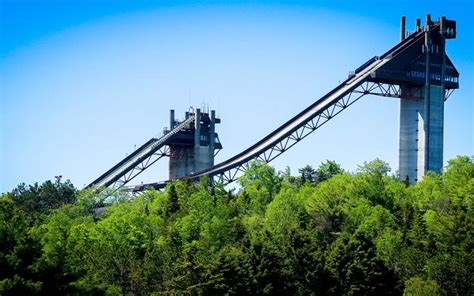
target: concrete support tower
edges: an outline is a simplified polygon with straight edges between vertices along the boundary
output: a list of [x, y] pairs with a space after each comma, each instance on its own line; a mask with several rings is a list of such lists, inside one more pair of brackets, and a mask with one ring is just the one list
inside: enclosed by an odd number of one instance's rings
[[[414, 78], [410, 81], [406, 81], [400, 85], [402, 96], [407, 97], [400, 100], [400, 120], [399, 165], [400, 178], [403, 182], [408, 179], [412, 184], [418, 181], [429, 171], [440, 173], [443, 163], [443, 135], [444, 105], [446, 90], [446, 83], [450, 84], [449, 89], [458, 88], [458, 79], [459, 75], [447, 56], [445, 50], [445, 39], [455, 38], [455, 21], [447, 21], [443, 16], [437, 23], [431, 22], [431, 16], [427, 14], [424, 28], [420, 28], [420, 19], [416, 20], [416, 31], [424, 30], [424, 43], [421, 48], [421, 53], [413, 60], [409, 64], [405, 70]], [[401, 23], [401, 40], [405, 39], [405, 20], [403, 16]], [[439, 26], [439, 34], [435, 34], [432, 29], [434, 25]]]
[[[169, 145], [170, 149], [169, 176], [170, 179], [175, 179], [183, 177], [192, 173], [206, 169], [214, 165], [214, 160], [215, 150], [223, 149], [219, 141], [217, 133], [215, 133], [215, 125], [221, 122], [219, 118], [216, 118], [214, 109], [210, 113], [203, 113], [199, 108], [194, 111], [185, 113], [186, 120], [189, 116], [195, 116], [194, 124], [179, 132], [179, 133]], [[170, 131], [178, 124], [174, 117], [174, 110], [170, 110]]]

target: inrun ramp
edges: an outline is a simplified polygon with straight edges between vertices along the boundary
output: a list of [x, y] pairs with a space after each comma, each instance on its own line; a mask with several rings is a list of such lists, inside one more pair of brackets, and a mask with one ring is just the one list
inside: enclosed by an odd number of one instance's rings
[[119, 181], [118, 187], [122, 186], [134, 178], [144, 170], [163, 157], [167, 155], [167, 151], [162, 149], [183, 129], [194, 123], [195, 117], [191, 116], [185, 120], [160, 138], [152, 138], [125, 158], [95, 180], [86, 187], [94, 187], [98, 188], [107, 187]]

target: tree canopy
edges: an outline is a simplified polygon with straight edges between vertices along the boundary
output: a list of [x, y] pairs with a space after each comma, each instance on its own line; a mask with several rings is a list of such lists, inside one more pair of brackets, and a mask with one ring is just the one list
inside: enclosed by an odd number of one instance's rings
[[[288, 170], [282, 174], [266, 164], [253, 163], [239, 180], [240, 190], [228, 190], [218, 183], [210, 187], [207, 179], [195, 184], [183, 181], [174, 181], [162, 192], [149, 190], [134, 198], [127, 197], [126, 193], [98, 194], [88, 190], [77, 191], [69, 181], [56, 180], [32, 185], [21, 184], [10, 193], [3, 194], [0, 199], [0, 295], [117, 295], [208, 294], [241, 295], [474, 295], [474, 220], [474, 158], [462, 156], [449, 161], [442, 175], [430, 173], [417, 184], [408, 186], [389, 175], [390, 167], [382, 159], [365, 163], [354, 173], [345, 172], [335, 161], [327, 161], [315, 169], [309, 165], [301, 169], [298, 176], [292, 176]], [[106, 204], [108, 208], [100, 213], [93, 209]]]

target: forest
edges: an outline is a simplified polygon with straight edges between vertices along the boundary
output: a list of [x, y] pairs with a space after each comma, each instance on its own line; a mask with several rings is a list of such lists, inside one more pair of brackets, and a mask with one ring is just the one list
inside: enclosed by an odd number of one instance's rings
[[21, 184], [0, 197], [0, 295], [362, 295], [474, 295], [474, 222], [474, 157], [460, 156], [449, 161], [441, 175], [430, 173], [415, 185], [399, 181], [386, 162], [378, 159], [360, 165], [355, 172], [344, 171], [335, 161], [327, 161], [314, 168], [308, 165], [292, 175], [289, 169], [279, 173], [269, 165], [252, 162], [233, 190], [216, 183], [213, 187], [205, 177], [198, 184], [180, 180], [170, 183], [164, 191], [148, 190], [133, 198], [125, 192], [79, 190], [60, 177], [40, 184]]

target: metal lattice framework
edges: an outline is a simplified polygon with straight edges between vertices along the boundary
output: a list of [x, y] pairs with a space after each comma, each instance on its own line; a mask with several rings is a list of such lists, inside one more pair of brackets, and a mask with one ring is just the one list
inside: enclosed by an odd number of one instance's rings
[[360, 93], [369, 94], [378, 96], [387, 97], [407, 99], [415, 99], [422, 98], [422, 92], [421, 88], [412, 88], [406, 89], [403, 93], [401, 86], [396, 84], [388, 84], [376, 82], [367, 82], [361, 85], [361, 90], [356, 90], [353, 92]]
[[[402, 93], [401, 89], [402, 89], [400, 85], [392, 84], [388, 84], [371, 82], [367, 82], [361, 86], [362, 90], [355, 90], [354, 92], [375, 95], [379, 96], [396, 98], [405, 99], [418, 99], [423, 98], [422, 92], [422, 88], [408, 88]], [[446, 101], [454, 91], [456, 89], [445, 89], [445, 95], [444, 100]]]
[[449, 98], [454, 91], [456, 89], [447, 89], [445, 90], [445, 94], [444, 101], [445, 101]]
[[175, 137], [180, 131], [184, 129], [195, 120], [194, 116], [190, 116], [181, 123], [158, 139], [154, 137], [129, 155], [108, 171], [91, 183], [88, 187], [92, 187], [99, 191], [106, 187], [110, 187], [118, 189], [133, 179], [164, 156], [169, 156], [171, 152], [168, 145], [169, 141]]
[[[232, 183], [248, 169], [251, 161], [257, 160], [267, 164], [285, 152], [347, 108], [365, 95], [372, 95], [395, 98], [406, 99], [417, 99], [422, 98], [422, 92], [421, 88], [409, 88], [410, 92], [403, 92], [400, 85], [375, 82], [365, 81], [349, 93], [337, 100], [303, 125], [264, 151], [247, 161], [225, 171], [210, 176], [211, 181], [216, 183], [227, 184]], [[161, 188], [165, 186], [166, 182], [153, 184], [154, 188]], [[452, 94], [453, 90], [447, 89], [445, 95], [445, 100]], [[155, 162], [153, 161], [147, 166], [142, 169], [145, 169]], [[166, 153], [162, 156], [169, 156], [169, 153]], [[132, 179], [128, 179], [127, 182]]]
[[[332, 104], [302, 126], [251, 160], [257, 160], [266, 163], [270, 162], [302, 140], [361, 98], [366, 95], [375, 95], [387, 97], [402, 98], [407, 98], [401, 95], [400, 86], [397, 85], [377, 83], [366, 81], [345, 96], [341, 97]], [[228, 184], [234, 181], [249, 168], [249, 162], [245, 162], [231, 169], [213, 176], [214, 181], [223, 184]], [[416, 96], [409, 96], [413, 98]]]
[[165, 145], [156, 151], [148, 157], [139, 163], [131, 170], [122, 176], [111, 185], [110, 187], [117, 189], [117, 190], [126, 184], [137, 176], [149, 167], [162, 158], [170, 155], [170, 151], [169, 146]]
[[[267, 164], [288, 150], [313, 132], [327, 122], [364, 96], [369, 95], [405, 99], [417, 99], [422, 98], [422, 92], [421, 88], [410, 88], [408, 92], [403, 92], [400, 85], [375, 82], [365, 81], [351, 92], [337, 100], [331, 105], [300, 127], [268, 149], [246, 162], [240, 164], [223, 172], [210, 176], [212, 181], [217, 183], [226, 184], [232, 183], [248, 169], [251, 161], [257, 160]], [[445, 101], [452, 93], [453, 89], [447, 89], [445, 95]], [[166, 182], [155, 184], [155, 188], [160, 188], [164, 186]], [[144, 169], [155, 162], [150, 162]], [[168, 153], [162, 156], [169, 156]]]

